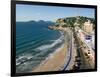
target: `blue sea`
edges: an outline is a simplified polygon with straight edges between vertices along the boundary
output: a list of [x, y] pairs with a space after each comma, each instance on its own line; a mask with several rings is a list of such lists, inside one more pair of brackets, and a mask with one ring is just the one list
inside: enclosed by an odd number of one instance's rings
[[61, 31], [53, 30], [48, 29], [48, 26], [53, 25], [55, 24], [51, 22], [41, 21], [32, 21], [30, 22], [16, 22], [16, 71], [17, 73], [30, 72], [34, 69], [51, 54], [56, 50], [62, 46], [64, 42], [64, 36], [62, 32]]

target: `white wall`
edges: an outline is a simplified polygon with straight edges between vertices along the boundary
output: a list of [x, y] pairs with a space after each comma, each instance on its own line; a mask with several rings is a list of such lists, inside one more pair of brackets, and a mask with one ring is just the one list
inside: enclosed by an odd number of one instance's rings
[[[12, 17], [10, 16], [10, 5], [11, 3], [10, 3], [10, 0], [0, 0], [0, 77], [7, 77], [10, 76], [10, 53], [11, 51], [10, 51], [10, 43], [12, 42], [10, 41], [10, 25], [12, 24], [10, 23], [10, 18]], [[100, 60], [98, 60], [98, 72], [87, 72], [87, 73], [69, 73], [69, 74], [57, 74], [57, 75], [42, 75], [42, 76], [34, 76], [34, 77], [55, 77], [56, 76], [56, 77], [99, 77], [99, 73], [100, 73]], [[90, 4], [90, 5], [98, 5], [98, 7], [99, 9], [98, 9], [98, 13], [99, 15], [98, 15], [98, 20], [100, 20], [100, 14], [99, 13], [100, 13], [100, 1], [99, 0], [35, 0], [35, 1], [44, 1], [45, 2], [46, 1], [46, 2], [58, 2], [58, 3]], [[100, 22], [98, 21], [98, 34], [100, 33], [100, 30], [99, 29], [100, 29]], [[100, 50], [100, 47], [98, 47], [98, 53], [99, 55], [98, 55], [98, 59], [100, 59], [100, 53], [99, 50]], [[100, 39], [100, 35], [98, 35], [98, 39]], [[98, 46], [100, 45], [100, 40], [98, 40], [99, 43]], [[28, 1], [34, 1], [34, 0], [28, 0]]]

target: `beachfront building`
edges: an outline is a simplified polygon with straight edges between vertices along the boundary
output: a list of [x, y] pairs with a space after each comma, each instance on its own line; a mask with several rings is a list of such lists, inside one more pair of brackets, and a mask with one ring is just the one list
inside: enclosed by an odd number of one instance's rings
[[92, 33], [93, 29], [93, 22], [92, 24], [90, 20], [88, 20], [88, 21], [84, 23], [83, 30], [88, 33]]

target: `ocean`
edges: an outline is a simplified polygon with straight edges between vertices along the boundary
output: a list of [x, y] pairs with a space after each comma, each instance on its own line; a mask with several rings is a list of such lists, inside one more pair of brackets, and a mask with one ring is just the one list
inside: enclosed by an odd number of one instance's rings
[[50, 55], [63, 45], [64, 41], [64, 36], [63, 32], [55, 30], [51, 30], [47, 28], [49, 27], [47, 26], [54, 25], [54, 23], [45, 21], [31, 21], [29, 22], [16, 22], [16, 73], [25, 73], [32, 72], [33, 68], [34, 69], [43, 61]]

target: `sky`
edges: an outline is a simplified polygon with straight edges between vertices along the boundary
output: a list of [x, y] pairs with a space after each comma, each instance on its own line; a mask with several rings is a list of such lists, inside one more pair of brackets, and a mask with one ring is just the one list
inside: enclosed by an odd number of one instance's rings
[[71, 17], [76, 16], [83, 16], [92, 18], [96, 17], [94, 16], [95, 12], [94, 9], [90, 8], [78, 8], [74, 7], [76, 8], [70, 7], [64, 7], [50, 6], [36, 5], [30, 5], [20, 4], [16, 4], [16, 21], [28, 21], [33, 20], [37, 21], [41, 20], [50, 21], [55, 21], [59, 18]]

